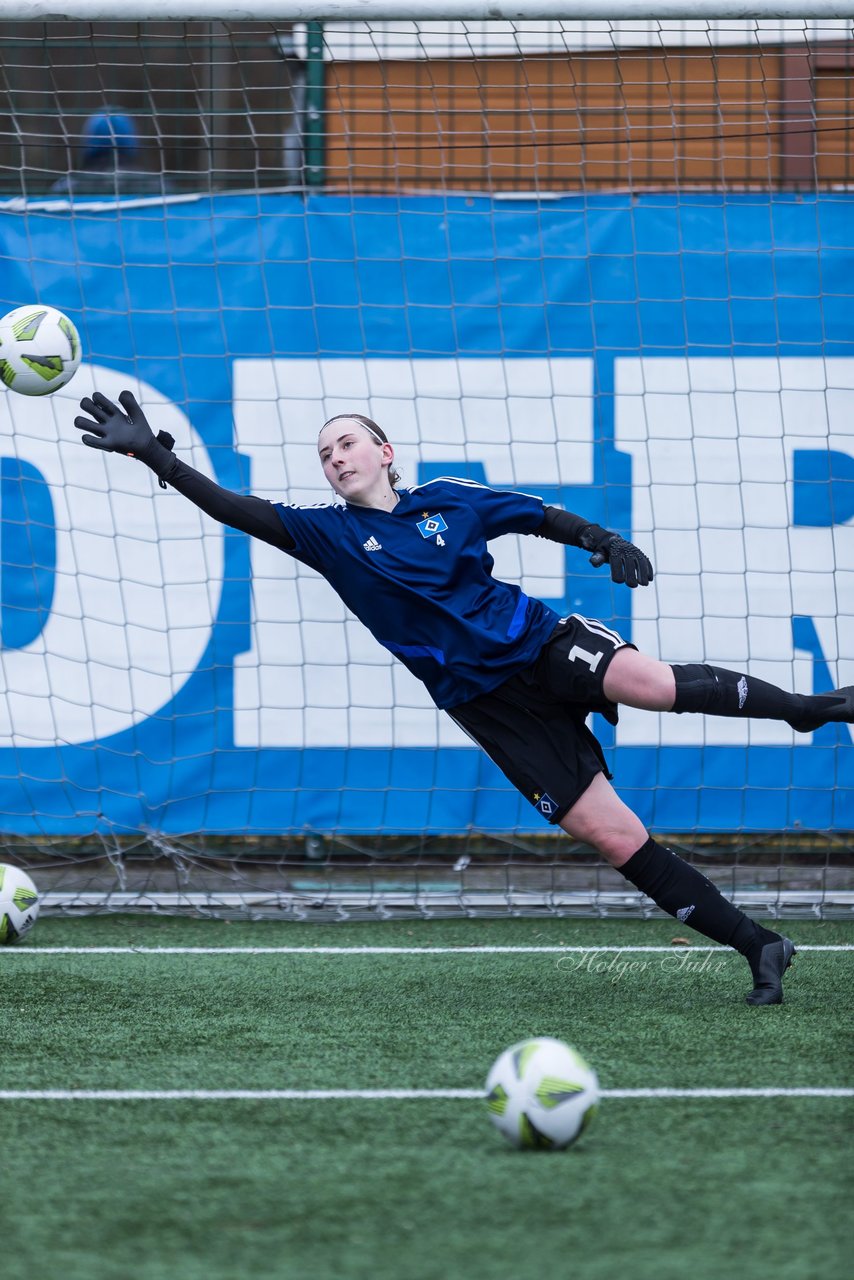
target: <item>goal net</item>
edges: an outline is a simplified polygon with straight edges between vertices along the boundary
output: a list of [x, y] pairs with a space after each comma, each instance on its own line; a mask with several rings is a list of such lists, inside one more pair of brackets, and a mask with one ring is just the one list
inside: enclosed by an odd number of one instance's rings
[[[854, 176], [851, 127], [854, 23], [834, 5], [801, 4], [810, 17], [727, 17], [726, 3], [682, 21], [651, 5], [639, 18], [548, 17], [549, 5], [512, 5], [514, 17], [484, 19], [483, 6], [383, 6], [383, 21], [352, 21], [357, 5], [257, 4], [249, 20], [224, 3], [169, 5], [77, 2], [0, 3], [0, 313], [33, 301], [62, 309], [80, 329], [85, 363], [66, 389], [37, 399], [0, 388], [0, 785], [4, 833], [0, 859], [29, 868], [53, 909], [187, 908], [325, 919], [368, 912], [642, 912], [652, 907], [593, 854], [548, 825], [349, 613], [320, 576], [265, 545], [214, 523], [135, 461], [82, 449], [72, 421], [81, 395], [131, 388], [183, 458], [230, 489], [299, 504], [330, 500], [315, 453], [318, 427], [336, 412], [365, 412], [388, 431], [406, 487], [448, 474], [539, 495], [631, 538], [651, 554], [657, 577], [646, 591], [619, 588], [580, 551], [521, 536], [494, 542], [495, 573], [558, 611], [596, 617], [665, 662], [714, 662], [804, 693], [854, 683]], [[622, 711], [618, 727], [592, 719], [620, 793], [646, 824], [755, 912], [834, 914], [853, 904], [854, 746], [846, 725], [797, 736], [781, 723]]]

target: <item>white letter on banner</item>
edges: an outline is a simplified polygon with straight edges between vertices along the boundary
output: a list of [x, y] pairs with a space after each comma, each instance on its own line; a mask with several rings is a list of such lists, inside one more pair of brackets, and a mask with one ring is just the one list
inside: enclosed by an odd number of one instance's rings
[[110, 456], [82, 445], [73, 421], [79, 399], [97, 389], [113, 400], [127, 386], [150, 412], [155, 431], [165, 429], [175, 437], [177, 449], [201, 471], [212, 474], [206, 449], [184, 414], [149, 385], [109, 368], [83, 365], [70, 386], [48, 397], [33, 400], [9, 392], [0, 395], [1, 448], [37, 469], [50, 487], [56, 525], [56, 577], [51, 613], [41, 633], [26, 647], [2, 651], [2, 694], [0, 698], [0, 745], [26, 747], [88, 742], [127, 730], [167, 704], [195, 671], [210, 638], [222, 591], [223, 543], [221, 527], [172, 490], [160, 490], [152, 471], [135, 460]]
[[[482, 462], [490, 485], [523, 489], [541, 484], [591, 484], [593, 476], [592, 361], [580, 359], [317, 359], [241, 360], [234, 361], [234, 412], [237, 448], [252, 460], [251, 491], [270, 500], [301, 504], [330, 502], [335, 498], [323, 477], [317, 454], [317, 435], [326, 418], [348, 410], [366, 412], [388, 430], [404, 487], [416, 485], [419, 462]], [[468, 746], [470, 741], [433, 704], [423, 686], [366, 631], [319, 575], [257, 540], [252, 540], [252, 645], [235, 662], [235, 744], [245, 747]], [[497, 577], [519, 583], [528, 595], [563, 597], [565, 590], [565, 550], [560, 546], [513, 536], [491, 543]]]
[[[854, 525], [846, 511], [827, 527], [793, 525], [794, 456], [797, 450], [854, 456], [854, 361], [844, 358], [738, 358], [618, 359], [615, 376], [616, 446], [633, 457], [632, 537], [651, 554], [656, 574], [652, 587], [632, 591], [632, 638], [641, 651], [669, 662], [705, 662], [750, 673], [790, 691], [813, 693], [813, 656], [794, 647], [792, 618], [811, 618], [832, 678], [839, 685], [854, 683]], [[618, 745], [784, 745], [810, 741], [781, 722], [652, 713], [621, 707]]]

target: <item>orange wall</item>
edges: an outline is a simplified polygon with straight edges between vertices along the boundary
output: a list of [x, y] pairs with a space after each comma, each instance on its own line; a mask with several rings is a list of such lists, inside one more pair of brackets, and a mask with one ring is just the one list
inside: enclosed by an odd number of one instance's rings
[[[485, 189], [710, 186], [738, 187], [843, 182], [852, 179], [848, 130], [837, 128], [839, 113], [850, 109], [851, 75], [848, 51], [836, 70], [823, 68], [818, 56], [792, 56], [785, 48], [766, 51], [720, 48], [681, 50], [499, 58], [330, 63], [327, 68], [327, 178], [332, 185], [375, 188], [444, 187]], [[813, 109], [826, 133], [812, 131]]]

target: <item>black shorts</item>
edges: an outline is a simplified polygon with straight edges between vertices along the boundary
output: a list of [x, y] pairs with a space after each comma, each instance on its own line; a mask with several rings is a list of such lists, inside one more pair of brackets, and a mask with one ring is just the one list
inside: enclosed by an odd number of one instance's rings
[[617, 724], [617, 707], [606, 699], [602, 690], [604, 675], [613, 656], [621, 648], [633, 646], [601, 622], [573, 614], [561, 620], [533, 664], [488, 693], [449, 709], [448, 714], [486, 753], [550, 823], [558, 823], [601, 771], [610, 779], [601, 746], [584, 721], [589, 713], [599, 711], [612, 723]]

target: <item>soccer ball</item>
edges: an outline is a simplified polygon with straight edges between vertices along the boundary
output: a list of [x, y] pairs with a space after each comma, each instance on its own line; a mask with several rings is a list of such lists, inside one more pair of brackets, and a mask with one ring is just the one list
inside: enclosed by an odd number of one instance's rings
[[0, 864], [0, 945], [10, 945], [21, 939], [35, 925], [39, 911], [39, 899], [37, 890], [31, 878], [22, 870], [13, 866]]
[[587, 1127], [595, 1113], [599, 1095], [598, 1081], [595, 1073], [575, 1050], [559, 1040], [545, 1037], [523, 1041], [505, 1050], [493, 1064], [486, 1082], [486, 1104], [492, 1121], [508, 1141], [518, 1147], [545, 1150], [558, 1150], [571, 1146]]
[[9, 389], [28, 396], [42, 396], [55, 391], [69, 382], [79, 366], [81, 357], [81, 343], [76, 327], [63, 313], [49, 306], [34, 304], [16, 308], [0, 319], [0, 381]]

